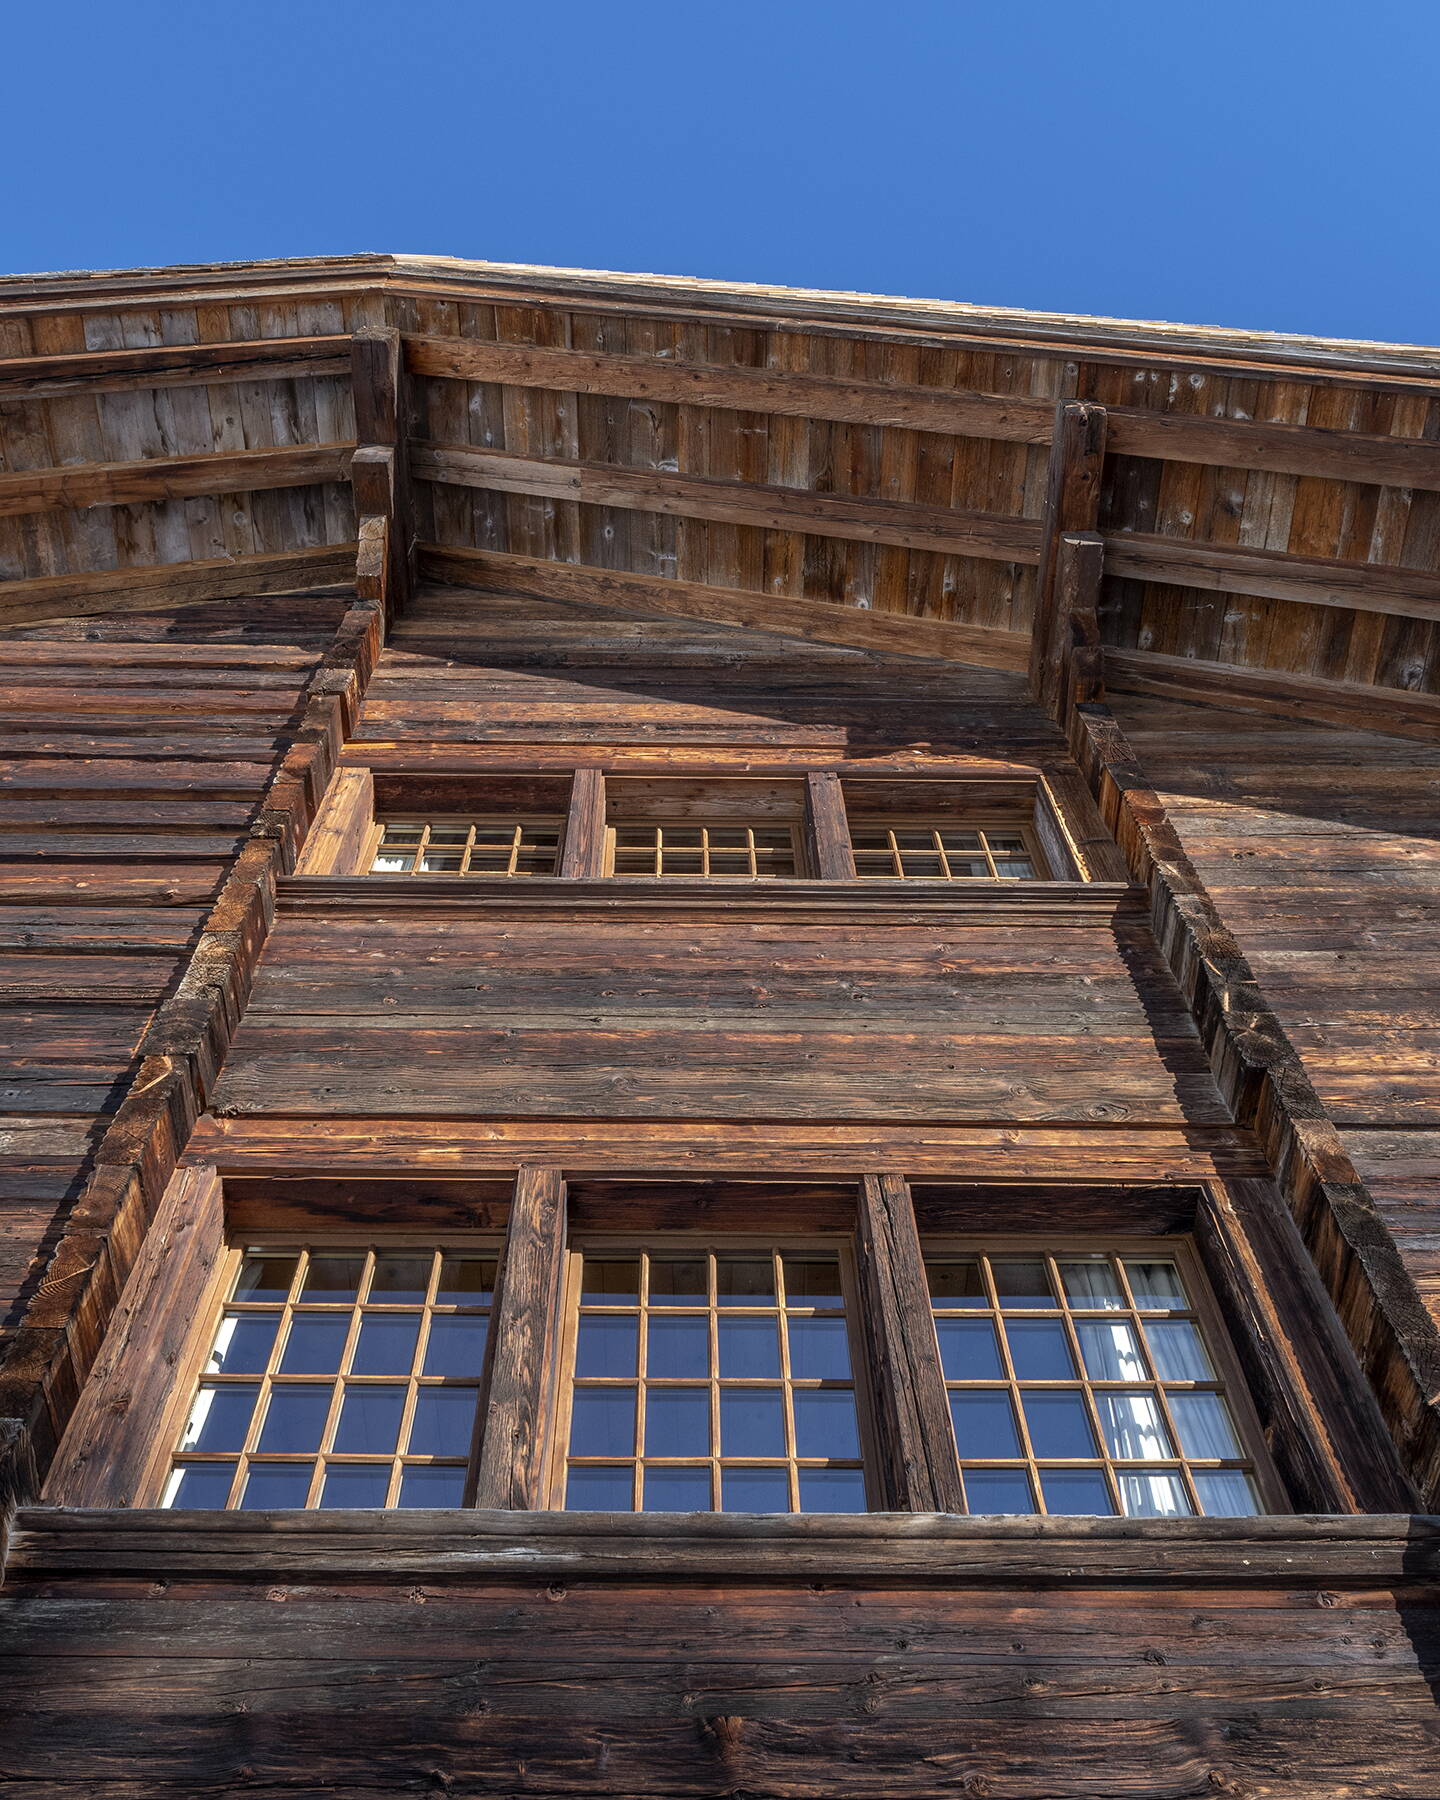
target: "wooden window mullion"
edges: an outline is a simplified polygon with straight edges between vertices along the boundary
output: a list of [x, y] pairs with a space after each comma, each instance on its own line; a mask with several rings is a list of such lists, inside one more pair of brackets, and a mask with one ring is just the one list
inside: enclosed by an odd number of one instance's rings
[[553, 1392], [566, 1232], [565, 1190], [559, 1169], [522, 1166], [517, 1177], [491, 1319], [482, 1385], [486, 1398], [486, 1421], [476, 1487], [476, 1507], [523, 1510], [540, 1507]]
[[852, 880], [856, 878], [856, 867], [840, 778], [836, 774], [812, 773], [806, 777], [806, 824], [809, 856], [816, 877], [823, 880]]
[[581, 879], [601, 877], [604, 873], [606, 842], [606, 811], [605, 778], [602, 770], [595, 768], [579, 768], [574, 771], [559, 869], [560, 877]]
[[963, 1513], [964, 1502], [924, 1265], [908, 1182], [897, 1174], [861, 1178], [857, 1217], [856, 1248], [866, 1328], [865, 1338], [887, 1504], [896, 1511]]

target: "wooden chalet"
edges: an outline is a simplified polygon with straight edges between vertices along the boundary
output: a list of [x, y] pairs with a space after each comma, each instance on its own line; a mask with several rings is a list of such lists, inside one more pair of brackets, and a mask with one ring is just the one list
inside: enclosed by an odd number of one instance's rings
[[1436, 1800], [1440, 1760], [1440, 351], [699, 282], [379, 255], [0, 280], [0, 1498], [4, 1498], [0, 1778], [16, 1800], [282, 1795], [811, 1800]]

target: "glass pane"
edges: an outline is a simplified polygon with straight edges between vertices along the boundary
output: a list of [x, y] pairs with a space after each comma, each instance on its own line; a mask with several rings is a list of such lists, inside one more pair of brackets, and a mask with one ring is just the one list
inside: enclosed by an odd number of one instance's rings
[[800, 1511], [807, 1513], [862, 1513], [868, 1511], [863, 1474], [860, 1470], [838, 1469], [829, 1470], [803, 1469], [799, 1473]]
[[573, 1467], [568, 1470], [565, 1505], [568, 1510], [633, 1511], [632, 1490], [632, 1474], [629, 1467], [597, 1467]]
[[495, 1257], [485, 1257], [447, 1254], [442, 1258], [436, 1301], [443, 1305], [473, 1305], [488, 1304], [493, 1297], [497, 1265]]
[[412, 1369], [420, 1325], [420, 1314], [387, 1316], [370, 1314], [363, 1316], [351, 1365], [353, 1374], [407, 1376]]
[[770, 1259], [719, 1257], [716, 1265], [718, 1302], [721, 1306], [774, 1305], [775, 1298], [773, 1266]]
[[311, 1477], [310, 1467], [277, 1467], [251, 1466], [239, 1505], [243, 1510], [303, 1508], [306, 1503]]
[[466, 1471], [460, 1468], [416, 1468], [403, 1469], [398, 1505], [403, 1508], [457, 1508], [463, 1505]]
[[165, 1508], [224, 1509], [226, 1504], [234, 1472], [234, 1464], [182, 1466], [172, 1471], [161, 1504]]
[[221, 1321], [205, 1373], [246, 1374], [264, 1372], [280, 1318], [278, 1314], [230, 1315]]
[[773, 1316], [756, 1318], [722, 1318], [718, 1320], [719, 1375], [735, 1379], [777, 1377], [781, 1374], [777, 1319]]
[[585, 1305], [638, 1305], [639, 1287], [639, 1264], [636, 1258], [597, 1259], [586, 1256], [583, 1263], [581, 1302]]
[[1092, 1457], [1097, 1454], [1094, 1436], [1081, 1395], [1077, 1392], [1050, 1392], [1031, 1390], [1023, 1396], [1023, 1407], [1034, 1453], [1037, 1457], [1063, 1459]]
[[1153, 1395], [1146, 1392], [1115, 1392], [1103, 1391], [1096, 1394], [1096, 1404], [1111, 1454], [1120, 1460], [1144, 1460], [1169, 1457], [1174, 1453], [1168, 1433]]
[[1007, 1309], [1022, 1309], [1053, 1306], [1057, 1303], [1053, 1295], [1047, 1270], [1043, 1260], [1036, 1258], [999, 1261], [992, 1259], [991, 1269], [1000, 1305]]
[[469, 1456], [478, 1393], [473, 1387], [424, 1387], [418, 1391], [408, 1446], [408, 1454], [465, 1457]]
[[241, 1266], [233, 1298], [246, 1302], [282, 1301], [288, 1297], [298, 1258], [293, 1254], [247, 1256]]
[[966, 1468], [963, 1473], [968, 1509], [971, 1514], [1029, 1514], [1036, 1510], [1028, 1476], [1024, 1470], [983, 1470]]
[[1094, 1258], [1082, 1260], [1064, 1260], [1058, 1264], [1065, 1293], [1072, 1307], [1083, 1309], [1123, 1310], [1127, 1304], [1120, 1286], [1118, 1275], [1109, 1259]]
[[708, 1387], [682, 1390], [648, 1390], [646, 1402], [645, 1454], [650, 1457], [704, 1457], [710, 1455], [710, 1391]]
[[784, 1513], [790, 1510], [788, 1478], [783, 1470], [725, 1468], [722, 1472], [722, 1510], [729, 1512]]
[[196, 1397], [181, 1440], [180, 1449], [207, 1452], [238, 1451], [243, 1445], [259, 1390], [258, 1386], [246, 1384], [222, 1387], [202, 1387]]
[[482, 1371], [489, 1321], [486, 1315], [441, 1315], [432, 1318], [421, 1372], [428, 1376], [466, 1376], [476, 1379]]
[[1005, 1329], [1017, 1377], [1022, 1380], [1066, 1380], [1076, 1378], [1074, 1361], [1063, 1325], [1059, 1320], [1047, 1321], [1008, 1321]]
[[1008, 1393], [1000, 1390], [950, 1393], [951, 1412], [958, 1447], [961, 1457], [999, 1458], [1020, 1456], [1021, 1448]]
[[1189, 1516], [1192, 1510], [1180, 1478], [1177, 1474], [1157, 1472], [1153, 1473], [1126, 1473], [1119, 1476], [1123, 1510], [1127, 1517], [1166, 1517]]
[[1206, 1392], [1173, 1392], [1168, 1397], [1175, 1426], [1181, 1441], [1182, 1455], [1198, 1459], [1239, 1459], [1243, 1454], [1225, 1404], [1218, 1394]]
[[[846, 1324], [843, 1318], [800, 1318], [789, 1319], [788, 1330], [791, 1372], [794, 1379], [848, 1379], [852, 1373]], [[729, 1325], [737, 1321], [724, 1321]]]
[[664, 1378], [705, 1377], [709, 1376], [709, 1342], [707, 1317], [678, 1317], [671, 1318], [651, 1318], [648, 1325], [647, 1365], [650, 1376]]
[[397, 1447], [406, 1394], [404, 1386], [371, 1387], [350, 1385], [345, 1391], [333, 1446], [336, 1451], [349, 1454], [360, 1453], [393, 1454]]
[[1136, 1304], [1139, 1308], [1184, 1309], [1188, 1304], [1177, 1266], [1171, 1261], [1126, 1259], [1125, 1268]]
[[635, 1394], [632, 1388], [611, 1390], [579, 1389], [574, 1394], [569, 1448], [572, 1456], [629, 1456], [635, 1453]]
[[638, 1367], [638, 1342], [639, 1320], [635, 1315], [583, 1315], [579, 1322], [576, 1352], [576, 1375], [582, 1377], [634, 1377]]
[[680, 1260], [651, 1258], [649, 1269], [649, 1292], [651, 1305], [659, 1307], [704, 1304], [708, 1301], [708, 1284], [707, 1263], [704, 1258]]
[[709, 1467], [698, 1469], [647, 1469], [644, 1476], [643, 1505], [645, 1511], [708, 1512], [711, 1508], [711, 1491]]
[[280, 1372], [290, 1374], [333, 1374], [338, 1372], [350, 1324], [349, 1314], [334, 1316], [294, 1316], [279, 1364]]
[[1005, 878], [1032, 879], [1035, 873], [1033, 862], [1026, 856], [1001, 857], [997, 853], [995, 864], [997, 877]]
[[1197, 1326], [1191, 1320], [1147, 1321], [1144, 1331], [1158, 1375], [1165, 1381], [1206, 1381], [1214, 1378], [1214, 1370]]
[[1087, 1374], [1094, 1380], [1145, 1380], [1147, 1374], [1133, 1328], [1128, 1322], [1078, 1320], [1076, 1327]]
[[1193, 1474], [1202, 1512], [1207, 1516], [1252, 1516], [1264, 1511], [1252, 1476], [1240, 1471], [1200, 1471]]
[[838, 1261], [826, 1259], [795, 1258], [786, 1256], [782, 1263], [787, 1305], [794, 1307], [837, 1308], [844, 1306]]
[[360, 1254], [311, 1256], [299, 1301], [309, 1304], [337, 1304], [355, 1301], [364, 1266], [364, 1257]]
[[988, 1307], [989, 1303], [978, 1262], [971, 1260], [938, 1262], [927, 1260], [926, 1267], [929, 1291], [936, 1308]]
[[971, 853], [980, 851], [981, 847], [978, 834], [973, 831], [965, 831], [941, 827], [939, 835], [947, 853], [952, 852]]
[[935, 1322], [944, 1374], [948, 1380], [1000, 1379], [1004, 1373], [994, 1326], [990, 1319], [974, 1320], [940, 1318]]
[[833, 1459], [858, 1459], [861, 1454], [854, 1394], [848, 1390], [796, 1390], [793, 1395], [796, 1448], [797, 1456]]
[[786, 1455], [782, 1397], [778, 1391], [731, 1389], [722, 1390], [720, 1405], [721, 1423], [721, 1453], [728, 1457], [760, 1457]]
[[1041, 1483], [1046, 1509], [1051, 1515], [1113, 1515], [1115, 1509], [1105, 1480], [1099, 1472], [1047, 1470], [1041, 1472]]
[[387, 1501], [390, 1475], [390, 1466], [379, 1464], [366, 1467], [331, 1466], [326, 1472], [319, 1502], [320, 1509], [356, 1509], [383, 1508]]
[[426, 1299], [431, 1268], [431, 1256], [384, 1254], [376, 1257], [369, 1295], [371, 1304], [420, 1304]]

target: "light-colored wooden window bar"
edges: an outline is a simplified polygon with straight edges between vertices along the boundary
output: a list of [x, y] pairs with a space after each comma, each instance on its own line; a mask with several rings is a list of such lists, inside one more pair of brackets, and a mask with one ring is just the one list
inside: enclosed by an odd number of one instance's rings
[[423, 819], [384, 819], [377, 821], [369, 868], [371, 873], [465, 876], [555, 876], [564, 826], [561, 818], [493, 817], [438, 817]]
[[1227, 1367], [1228, 1344], [1214, 1321], [1198, 1264], [1185, 1244], [1172, 1239], [1129, 1246], [1071, 1248], [926, 1246], [928, 1284], [968, 1510], [973, 1513], [1052, 1513], [1153, 1517], [1250, 1515], [1285, 1505], [1258, 1446], [1258, 1428], [1242, 1386]]
[[479, 1386], [496, 1275], [496, 1249], [470, 1241], [438, 1245], [360, 1245], [345, 1243], [253, 1248], [231, 1253], [236, 1267], [161, 1496], [164, 1507], [307, 1508], [453, 1507], [468, 1503], [479, 1427]]
[[702, 823], [686, 820], [661, 821], [645, 819], [616, 822], [607, 829], [606, 874], [622, 876], [758, 879], [796, 877], [804, 872], [798, 829], [786, 824], [758, 825], [734, 821]]
[[858, 878], [955, 880], [1048, 879], [1048, 870], [1031, 828], [1011, 822], [932, 821], [898, 817], [882, 819], [850, 818], [850, 839]]
[[554, 1460], [552, 1504], [571, 1510], [797, 1512], [854, 1512], [867, 1510], [865, 1439], [868, 1427], [856, 1381], [851, 1325], [855, 1317], [853, 1275], [846, 1252], [836, 1244], [714, 1245], [669, 1239], [644, 1245], [596, 1242], [570, 1255], [560, 1453]]

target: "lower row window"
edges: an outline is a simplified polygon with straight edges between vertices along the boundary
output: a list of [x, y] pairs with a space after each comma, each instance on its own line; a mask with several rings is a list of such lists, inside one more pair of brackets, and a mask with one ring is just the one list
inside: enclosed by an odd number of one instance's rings
[[[588, 1240], [569, 1255], [548, 1503], [572, 1511], [860, 1512], [885, 1504], [877, 1487], [862, 1319], [848, 1244], [828, 1240], [702, 1242], [671, 1235], [646, 1241]], [[972, 1514], [1235, 1516], [1264, 1511], [1257, 1428], [1191, 1250], [1179, 1240], [1108, 1246], [973, 1245], [959, 1240], [925, 1247], [929, 1299], [967, 1509]], [[164, 1506], [228, 1508], [459, 1507], [472, 1502], [482, 1420], [481, 1385], [499, 1246], [472, 1240], [436, 1245], [256, 1246], [240, 1254], [164, 1487]]]

